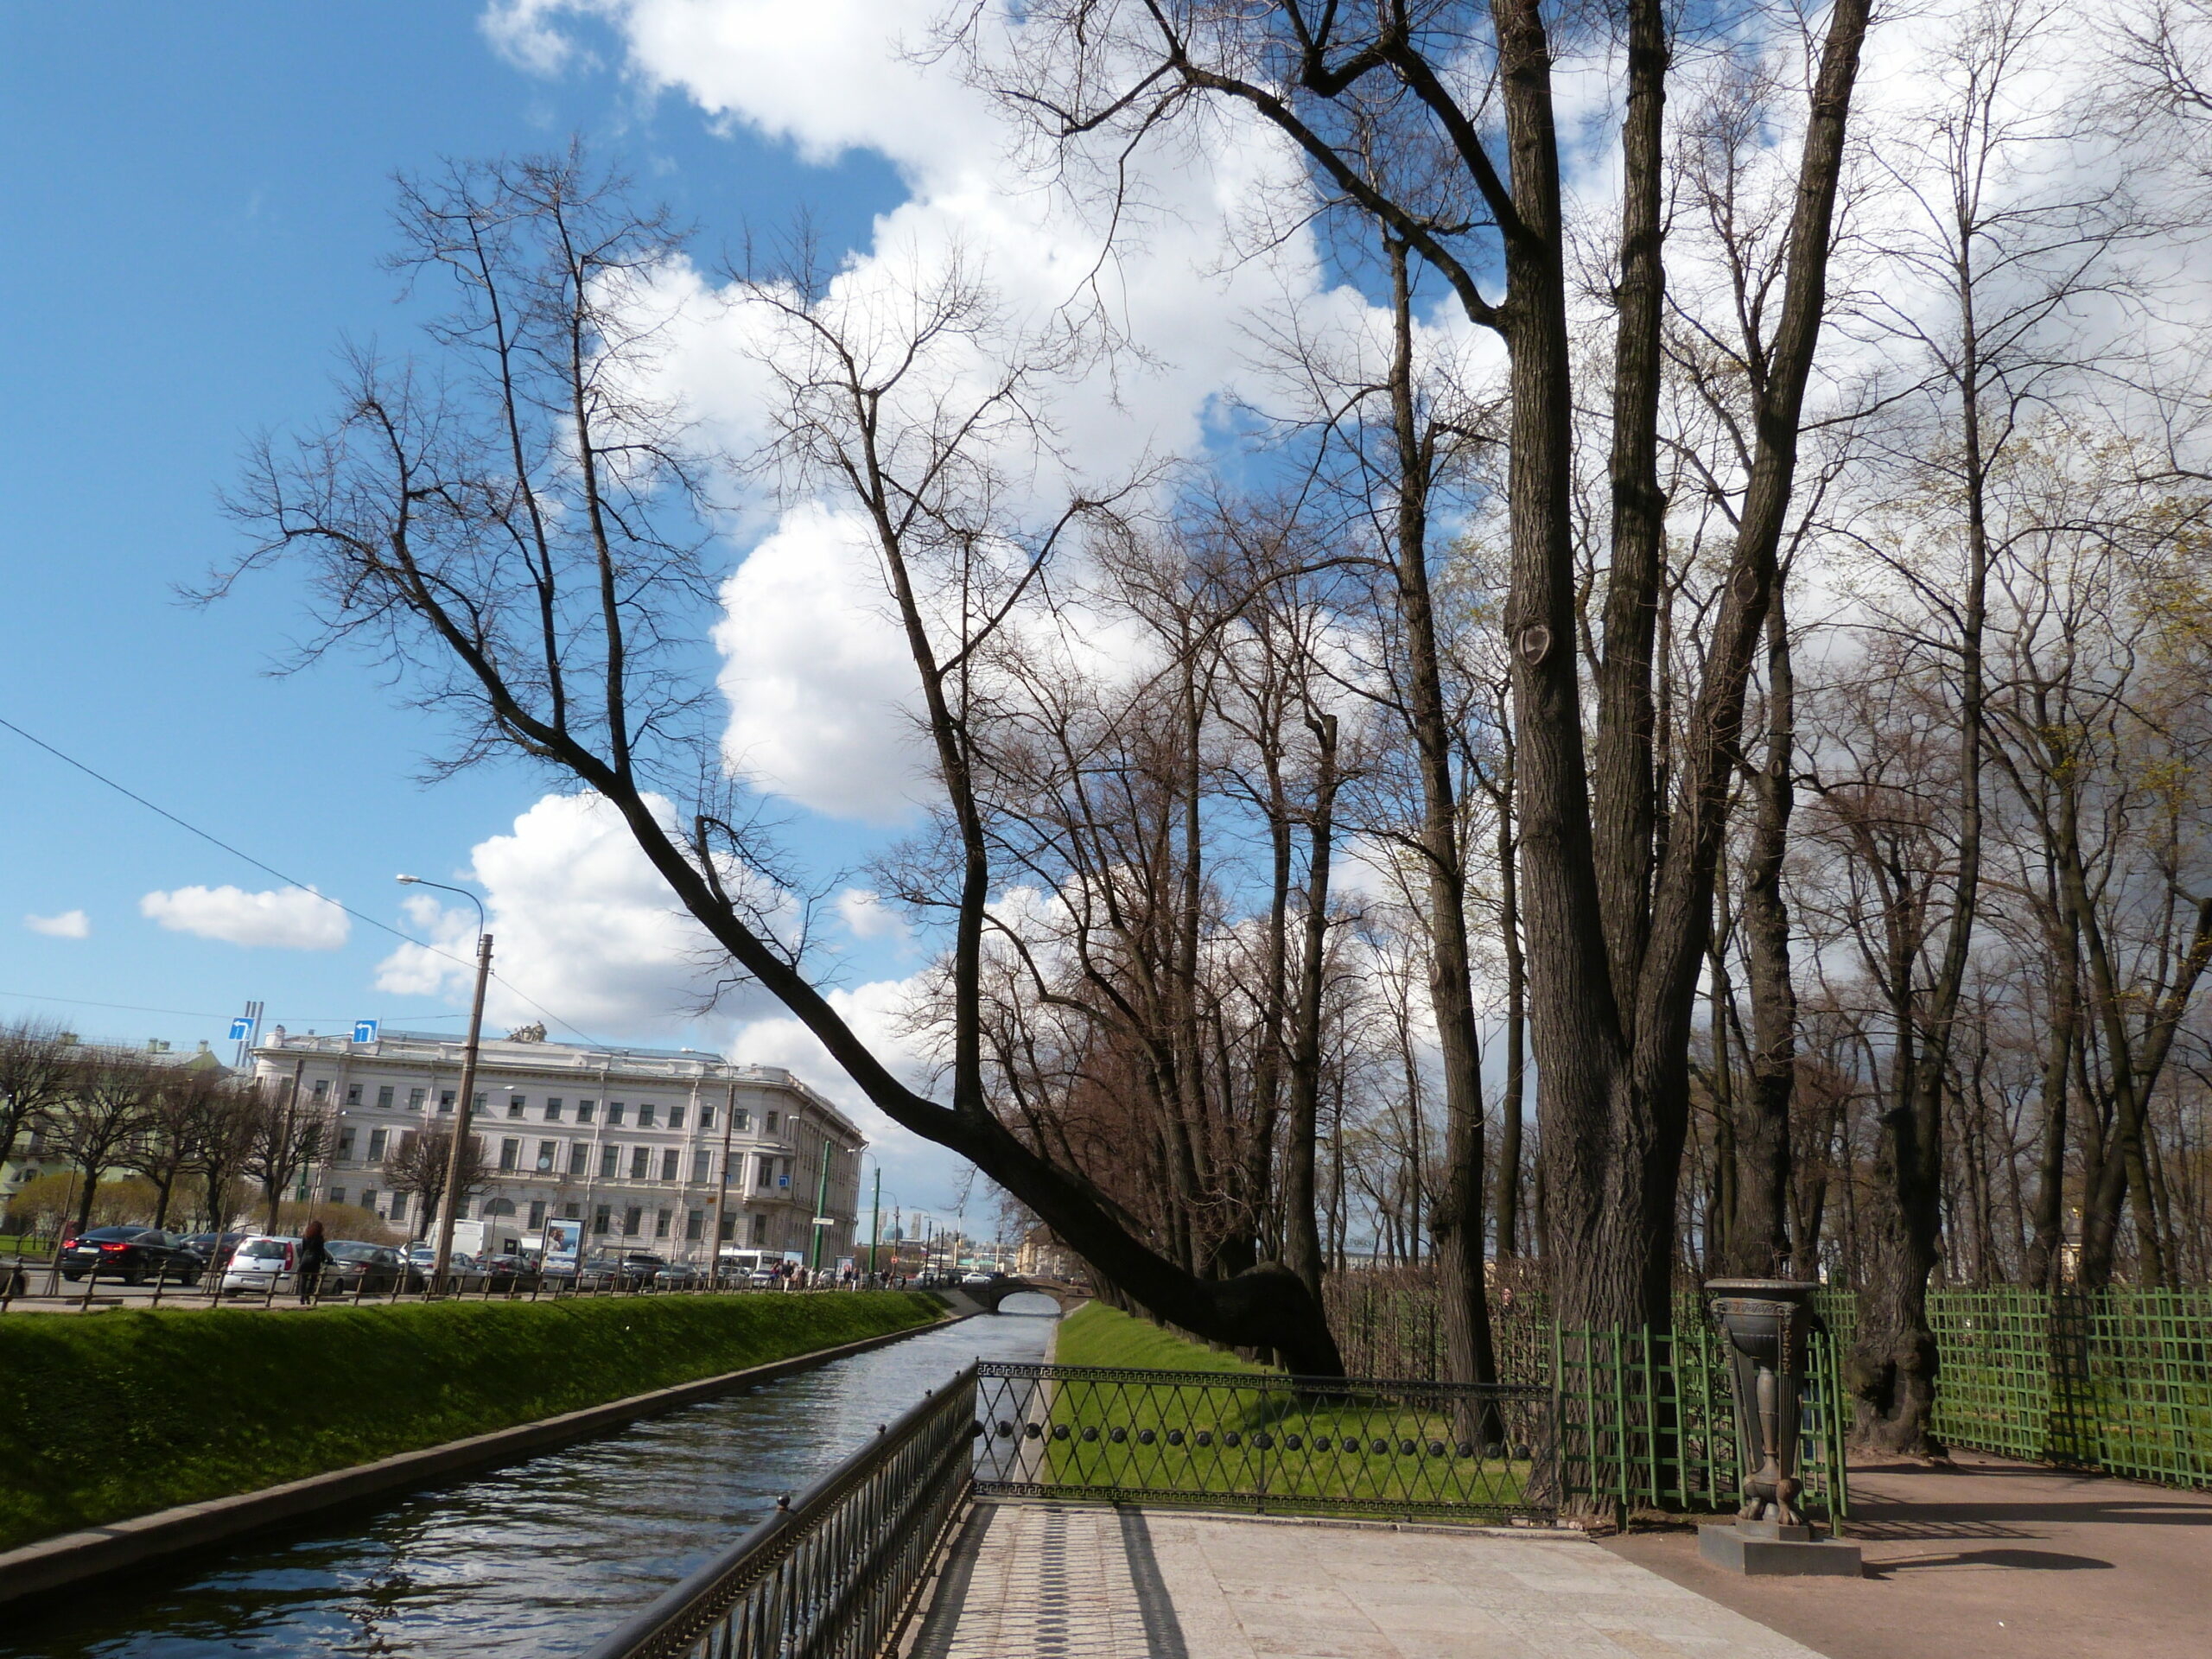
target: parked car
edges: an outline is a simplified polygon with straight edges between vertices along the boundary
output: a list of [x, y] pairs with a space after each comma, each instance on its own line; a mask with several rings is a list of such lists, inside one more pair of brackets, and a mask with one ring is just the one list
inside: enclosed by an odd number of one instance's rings
[[262, 1294], [288, 1287], [295, 1272], [299, 1238], [290, 1236], [250, 1235], [239, 1243], [220, 1279], [221, 1293]]
[[321, 1282], [324, 1294], [375, 1294], [390, 1293], [397, 1288], [413, 1292], [423, 1287], [425, 1274], [396, 1249], [356, 1241], [332, 1241], [327, 1247], [331, 1261]]
[[213, 1269], [218, 1272], [226, 1268], [237, 1246], [251, 1235], [243, 1231], [229, 1231], [222, 1233], [203, 1232], [188, 1236], [183, 1242], [199, 1258], [204, 1269]]
[[963, 1286], [988, 1286], [999, 1276], [992, 1273], [981, 1270], [970, 1270], [963, 1274], [960, 1281]]
[[538, 1281], [539, 1270], [536, 1263], [527, 1257], [517, 1253], [502, 1253], [481, 1258], [476, 1273], [493, 1288], [529, 1289]]
[[635, 1251], [619, 1254], [602, 1252], [585, 1260], [577, 1280], [579, 1288], [641, 1289], [652, 1282], [657, 1274], [669, 1265], [664, 1257], [649, 1252]]
[[781, 1285], [782, 1275], [777, 1268], [765, 1264], [753, 1269], [747, 1276], [747, 1282], [755, 1287], [772, 1287]]
[[72, 1282], [90, 1275], [119, 1277], [125, 1284], [136, 1285], [149, 1278], [189, 1281], [198, 1277], [202, 1261], [181, 1236], [147, 1226], [114, 1226], [94, 1229], [79, 1236], [61, 1252], [61, 1272]]
[[688, 1290], [705, 1287], [708, 1282], [708, 1275], [704, 1268], [690, 1263], [676, 1263], [662, 1268], [655, 1276], [656, 1286], [662, 1289]]

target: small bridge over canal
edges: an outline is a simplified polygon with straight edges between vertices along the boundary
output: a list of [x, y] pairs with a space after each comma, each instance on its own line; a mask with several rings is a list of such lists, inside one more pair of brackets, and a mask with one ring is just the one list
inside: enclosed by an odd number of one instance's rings
[[1001, 1275], [994, 1277], [988, 1284], [962, 1284], [947, 1294], [966, 1298], [983, 1312], [997, 1313], [1005, 1300], [1019, 1294], [1035, 1294], [1051, 1298], [1063, 1316], [1093, 1298], [1093, 1293], [1085, 1286], [1058, 1279]]

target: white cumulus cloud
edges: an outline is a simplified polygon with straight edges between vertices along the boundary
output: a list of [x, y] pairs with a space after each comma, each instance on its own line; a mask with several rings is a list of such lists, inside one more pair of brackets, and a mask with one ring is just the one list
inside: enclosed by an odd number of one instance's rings
[[837, 912], [846, 929], [857, 940], [885, 939], [905, 940], [912, 931], [905, 918], [884, 903], [880, 894], [868, 889], [847, 888], [836, 899]]
[[[515, 819], [510, 833], [492, 836], [474, 846], [466, 878], [481, 889], [495, 946], [486, 1017], [495, 1025], [521, 1025], [551, 1015], [589, 1036], [677, 1032], [690, 1025], [721, 976], [726, 958], [700, 925], [681, 909], [614, 810], [596, 794], [547, 795]], [[418, 892], [404, 902], [407, 921], [434, 949], [404, 944], [378, 964], [377, 986], [386, 992], [465, 1000], [473, 985], [476, 912]], [[665, 823], [673, 820], [673, 806], [658, 797], [647, 798]], [[735, 1008], [760, 993], [741, 991]]]
[[227, 885], [217, 887], [195, 886], [146, 893], [140, 901], [141, 912], [167, 929], [242, 945], [304, 950], [336, 950], [346, 944], [351, 923], [344, 912], [314, 889], [293, 887], [253, 893]]
[[52, 938], [79, 939], [88, 937], [91, 931], [88, 916], [83, 909], [73, 909], [51, 916], [28, 914], [23, 918], [23, 925], [32, 931]]

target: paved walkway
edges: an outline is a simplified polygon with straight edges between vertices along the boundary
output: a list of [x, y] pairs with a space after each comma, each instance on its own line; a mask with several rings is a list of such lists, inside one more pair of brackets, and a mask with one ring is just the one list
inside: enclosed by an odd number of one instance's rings
[[2212, 1653], [2212, 1493], [2192, 1493], [1961, 1452], [1951, 1468], [1899, 1463], [1853, 1467], [1851, 1535], [1861, 1542], [1869, 1573], [1865, 1580], [1754, 1580], [1729, 1577], [1699, 1560], [1694, 1532], [1636, 1533], [1606, 1541], [1605, 1548], [1841, 1659], [2202, 1659]]
[[938, 1593], [910, 1649], [914, 1659], [1819, 1659], [1811, 1649], [1573, 1535], [1512, 1535], [1285, 1522], [1037, 1504], [984, 1505], [977, 1508], [950, 1555]]

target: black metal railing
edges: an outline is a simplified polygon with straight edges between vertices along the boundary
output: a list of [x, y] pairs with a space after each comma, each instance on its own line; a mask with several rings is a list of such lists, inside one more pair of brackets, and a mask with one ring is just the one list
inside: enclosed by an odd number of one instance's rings
[[1474, 1521], [1548, 1518], [1555, 1512], [1560, 1486], [1552, 1393], [1546, 1389], [1238, 1373], [1153, 1371], [989, 1362], [978, 1364], [977, 1495], [1154, 1503], [1282, 1512]]
[[884, 1430], [861, 1452], [779, 1510], [720, 1558], [700, 1569], [590, 1650], [594, 1659], [874, 1659], [894, 1637], [971, 1482], [971, 1444], [976, 1433], [977, 1377], [972, 1366]]

